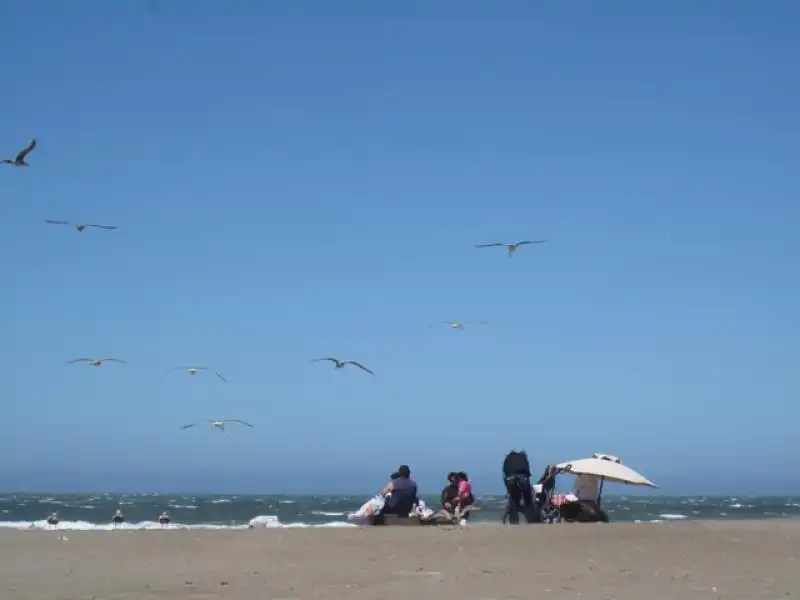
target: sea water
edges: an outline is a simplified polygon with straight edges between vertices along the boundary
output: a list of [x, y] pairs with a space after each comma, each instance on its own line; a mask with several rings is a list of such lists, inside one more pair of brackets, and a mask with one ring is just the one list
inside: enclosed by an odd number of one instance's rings
[[[163, 529], [158, 520], [160, 513], [167, 511], [172, 519], [168, 529], [246, 529], [253, 518], [261, 516], [275, 517], [261, 520], [273, 527], [344, 527], [353, 525], [347, 521], [347, 514], [356, 511], [371, 495], [224, 495], [158, 494], [6, 494], [0, 495], [0, 527], [23, 529], [51, 529], [45, 519], [55, 511], [60, 521], [57, 529]], [[673, 497], [630, 497], [609, 495], [603, 499], [603, 506], [613, 522], [656, 522], [676, 520], [791, 518], [800, 518], [800, 497], [721, 497], [699, 496]], [[477, 497], [478, 510], [471, 516], [470, 525], [501, 522], [504, 509], [504, 498], [501, 494]], [[113, 526], [110, 518], [119, 507], [124, 512], [125, 522], [120, 526]], [[430, 507], [438, 506], [438, 497], [424, 498]]]

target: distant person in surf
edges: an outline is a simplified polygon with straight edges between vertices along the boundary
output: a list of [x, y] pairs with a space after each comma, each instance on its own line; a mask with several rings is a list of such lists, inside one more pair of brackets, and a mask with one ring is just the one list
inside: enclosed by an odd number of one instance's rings
[[54, 512], [47, 518], [47, 522], [50, 526], [55, 527], [59, 524], [59, 520], [58, 516], [56, 512]]
[[169, 525], [171, 520], [169, 513], [167, 511], [163, 511], [159, 517], [159, 522], [161, 526]]
[[124, 516], [121, 510], [117, 509], [114, 514], [112, 518], [112, 521], [115, 526], [117, 526], [121, 525], [124, 521]]

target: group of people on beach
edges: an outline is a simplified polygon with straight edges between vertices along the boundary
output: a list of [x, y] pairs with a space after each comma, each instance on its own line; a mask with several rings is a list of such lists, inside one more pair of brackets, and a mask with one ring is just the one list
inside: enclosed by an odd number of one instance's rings
[[469, 512], [475, 500], [472, 491], [472, 485], [467, 474], [462, 471], [448, 473], [448, 482], [441, 493], [441, 507], [438, 513], [430, 509], [418, 497], [418, 488], [416, 483], [411, 477], [411, 472], [408, 465], [401, 465], [396, 472], [392, 473], [388, 482], [379, 495], [382, 500], [382, 504], [376, 517], [381, 521], [388, 515], [403, 518], [415, 515], [425, 519], [431, 518], [436, 514], [446, 516], [448, 520], [460, 520], [468, 518]]
[[513, 450], [506, 455], [503, 465], [503, 473], [506, 490], [506, 510], [502, 521], [514, 524], [519, 523], [519, 514], [523, 514], [528, 523], [557, 520], [594, 522], [599, 521], [608, 522], [608, 516], [600, 507], [600, 478], [594, 475], [586, 474], [577, 474], [572, 493], [555, 495], [556, 476], [563, 471], [554, 465], [547, 465], [537, 483], [532, 485], [530, 464], [526, 452]]
[[469, 511], [465, 511], [466, 508], [473, 505], [475, 501], [472, 491], [472, 485], [466, 473], [462, 471], [457, 472], [450, 472], [447, 477], [448, 483], [443, 489], [440, 496], [442, 509], [452, 513], [463, 513], [466, 519], [469, 515]]
[[[592, 475], [577, 475], [572, 493], [555, 495], [556, 476], [562, 471], [553, 465], [547, 465], [537, 483], [532, 483], [532, 475], [529, 458], [525, 451], [512, 450], [505, 456], [502, 467], [503, 479], [506, 490], [506, 507], [503, 523], [519, 524], [521, 514], [528, 523], [557, 520], [580, 521], [607, 521], [607, 516], [599, 507], [599, 478]], [[403, 518], [415, 515], [424, 516], [419, 507], [427, 508], [418, 498], [418, 488], [407, 465], [402, 465], [390, 476], [390, 480], [379, 495], [383, 500], [379, 516], [392, 515]], [[475, 501], [470, 480], [466, 472], [453, 472], [447, 475], [448, 482], [440, 494], [440, 513], [458, 516], [458, 520], [467, 519]], [[427, 509], [427, 517], [434, 512]]]

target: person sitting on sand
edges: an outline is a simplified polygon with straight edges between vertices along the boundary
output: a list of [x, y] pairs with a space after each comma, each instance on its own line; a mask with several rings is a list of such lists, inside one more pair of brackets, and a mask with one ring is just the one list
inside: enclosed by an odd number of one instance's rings
[[582, 521], [591, 522], [608, 520], [608, 516], [601, 510], [598, 502], [600, 478], [594, 475], [580, 474], [576, 478], [572, 493], [565, 495], [565, 501], [560, 507], [561, 517], [568, 521]]
[[456, 503], [456, 509], [457, 507], [466, 519], [470, 511], [464, 512], [466, 508], [474, 503], [474, 497], [472, 493], [472, 486], [467, 474], [464, 471], [456, 473], [456, 480], [458, 484]]
[[599, 491], [599, 479], [597, 476], [585, 474], [581, 474], [576, 477], [572, 493], [577, 497], [577, 501], [584, 502], [597, 502]]
[[472, 492], [472, 486], [467, 474], [463, 471], [456, 474], [456, 479], [458, 483], [458, 489], [457, 502], [462, 508], [474, 502], [474, 498]]
[[449, 512], [453, 511], [455, 502], [458, 497], [459, 487], [459, 483], [457, 479], [457, 473], [453, 472], [450, 472], [447, 477], [448, 481], [448, 485], [444, 487], [441, 493], [441, 504], [443, 509]]
[[381, 514], [389, 514], [407, 518], [414, 508], [418, 503], [417, 492], [417, 485], [411, 478], [410, 468], [406, 465], [401, 465], [397, 471], [398, 478], [393, 478], [386, 486], [381, 493], [386, 501]]

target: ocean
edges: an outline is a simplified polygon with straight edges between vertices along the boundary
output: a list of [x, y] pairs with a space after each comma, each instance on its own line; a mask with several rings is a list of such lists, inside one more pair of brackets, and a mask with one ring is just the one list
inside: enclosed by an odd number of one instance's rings
[[[326, 527], [349, 526], [346, 515], [356, 510], [368, 499], [368, 495], [219, 495], [165, 494], [6, 494], [0, 495], [0, 527], [20, 529], [52, 529], [45, 521], [49, 515], [56, 512], [60, 521], [58, 528], [68, 530], [163, 529], [157, 520], [163, 511], [169, 512], [171, 518], [170, 529], [246, 529], [251, 519], [261, 516], [272, 516], [270, 527]], [[603, 506], [613, 522], [657, 522], [675, 520], [706, 520], [782, 518], [800, 518], [800, 497], [722, 497], [700, 496], [672, 497], [631, 497], [610, 495], [603, 499]], [[481, 509], [473, 514], [470, 524], [500, 522], [503, 514], [504, 498], [501, 494], [477, 497], [477, 504]], [[123, 511], [125, 521], [119, 528], [111, 524], [111, 517], [118, 508]], [[426, 498], [428, 505], [435, 509], [437, 498]]]

